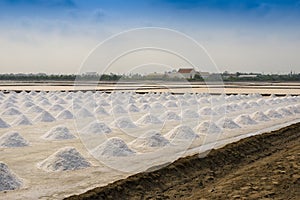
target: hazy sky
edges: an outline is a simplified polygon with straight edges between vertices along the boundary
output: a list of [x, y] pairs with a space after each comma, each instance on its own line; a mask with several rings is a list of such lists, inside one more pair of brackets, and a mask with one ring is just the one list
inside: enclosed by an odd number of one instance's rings
[[[198, 41], [208, 51], [220, 70], [248, 72], [283, 73], [293, 71], [300, 72], [300, 0], [0, 0], [0, 73], [32, 72], [61, 73], [77, 73], [82, 63], [92, 49], [99, 43], [112, 35], [129, 29], [143, 27], [161, 27], [173, 29], [188, 35]], [[129, 57], [124, 62], [124, 67], [121, 63], [113, 69], [122, 74], [130, 64]], [[175, 67], [185, 65], [175, 59], [169, 63]], [[139, 64], [144, 66], [151, 61], [150, 56]], [[203, 70], [209, 70], [211, 66], [205, 62]], [[140, 61], [146, 54], [138, 54]], [[117, 43], [112, 47], [118, 47]], [[191, 51], [190, 54], [198, 54]]]

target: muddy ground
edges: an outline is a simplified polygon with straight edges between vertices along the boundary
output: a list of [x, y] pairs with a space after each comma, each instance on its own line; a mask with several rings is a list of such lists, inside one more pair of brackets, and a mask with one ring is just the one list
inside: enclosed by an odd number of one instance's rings
[[140, 173], [123, 180], [118, 181], [101, 188], [96, 188], [80, 195], [67, 198], [68, 200], [87, 199], [191, 199], [278, 199], [286, 200], [291, 199], [300, 200], [300, 123], [272, 132], [244, 139], [238, 142], [227, 145], [221, 149], [213, 150], [205, 157], [201, 159], [201, 155], [196, 155], [180, 159], [173, 163], [156, 171]]

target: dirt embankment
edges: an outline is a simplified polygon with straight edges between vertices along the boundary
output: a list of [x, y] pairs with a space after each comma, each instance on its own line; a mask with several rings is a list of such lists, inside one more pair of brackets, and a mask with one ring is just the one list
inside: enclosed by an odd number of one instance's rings
[[71, 200], [96, 199], [248, 199], [300, 199], [300, 123], [268, 133], [244, 139], [238, 142], [227, 145], [221, 149], [213, 150], [205, 157], [201, 159], [201, 155], [196, 155], [180, 159], [169, 165], [156, 171], [140, 173], [123, 180], [118, 181], [101, 188], [96, 188], [78, 196], [73, 196], [65, 199]]

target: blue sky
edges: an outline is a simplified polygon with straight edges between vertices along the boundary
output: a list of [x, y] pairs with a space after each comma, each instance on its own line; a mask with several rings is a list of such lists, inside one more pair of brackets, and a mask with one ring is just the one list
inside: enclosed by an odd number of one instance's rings
[[300, 52], [300, 0], [143, 0], [16, 0], [1, 0], [0, 5], [0, 45], [1, 54], [0, 73], [17, 72], [76, 73], [81, 63], [91, 50], [100, 42], [112, 35], [128, 29], [149, 26], [170, 28], [184, 33], [194, 38], [206, 48], [221, 70], [238, 71], [253, 71], [269, 73], [282, 73], [292, 71], [300, 72], [300, 63], [297, 52]]

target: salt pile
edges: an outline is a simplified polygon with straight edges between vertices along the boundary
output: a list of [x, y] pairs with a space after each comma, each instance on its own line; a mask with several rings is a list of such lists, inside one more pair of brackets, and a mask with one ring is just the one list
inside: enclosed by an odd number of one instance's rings
[[300, 113], [300, 109], [296, 106], [289, 106], [286, 108], [292, 112], [292, 113], [296, 113], [299, 114]]
[[113, 131], [103, 122], [93, 122], [91, 123], [84, 128], [82, 132], [84, 133], [82, 134], [99, 134], [110, 133]]
[[56, 118], [61, 120], [70, 119], [74, 119], [75, 118], [73, 114], [68, 110], [64, 110], [58, 114]]
[[185, 110], [184, 112], [183, 110], [182, 117], [183, 118], [195, 118], [193, 119], [198, 118], [200, 117], [198, 113], [193, 110]]
[[172, 121], [180, 121], [181, 119], [181, 117], [176, 114], [176, 113], [172, 111], [168, 111], [164, 113], [161, 117], [163, 120]]
[[191, 140], [199, 137], [189, 126], [181, 125], [180, 125], [169, 131], [165, 136], [165, 137], [171, 140], [171, 139], [180, 140]]
[[27, 102], [24, 102], [22, 106], [24, 107], [28, 107], [26, 108], [34, 106], [35, 104], [30, 101], [25, 101]]
[[101, 106], [99, 106], [95, 109], [94, 113], [98, 114], [99, 115], [109, 115], [107, 111]]
[[150, 104], [153, 106], [150, 106], [154, 109], [165, 109], [165, 108], [161, 103], [157, 102]]
[[114, 114], [125, 114], [128, 112], [120, 105], [116, 105], [111, 109], [111, 113]]
[[195, 99], [191, 99], [187, 101], [189, 102], [188, 103], [191, 105], [197, 105], [198, 103]]
[[216, 113], [209, 107], [203, 107], [205, 108], [201, 108], [199, 112], [200, 114], [201, 115], [216, 115]]
[[58, 104], [66, 104], [68, 103], [64, 100], [60, 98], [55, 102]]
[[140, 112], [140, 110], [136, 105], [132, 104], [130, 104], [130, 106], [129, 104], [127, 108], [129, 112]]
[[[211, 102], [209, 100], [205, 98], [201, 98], [199, 101], [200, 104], [208, 104]], [[190, 100], [189, 99], [189, 103], [192, 104], [193, 101], [195, 101], [195, 100]], [[195, 105], [197, 102], [198, 101], [196, 101]]]
[[256, 101], [260, 106], [265, 105], [267, 104], [265, 100], [264, 99], [260, 99]]
[[144, 125], [151, 124], [160, 124], [164, 123], [155, 116], [151, 114], [147, 114], [145, 115], [140, 119], [136, 122], [139, 124], [146, 124]]
[[60, 111], [65, 109], [61, 106], [62, 105], [57, 104], [54, 105], [48, 110], [53, 111]]
[[81, 108], [76, 114], [76, 118], [80, 118], [93, 117], [93, 114], [85, 108]]
[[14, 107], [16, 108], [17, 106], [13, 103], [7, 102], [9, 103], [3, 103], [3, 106], [2, 104], [1, 109], [5, 109], [9, 108]]
[[289, 116], [293, 114], [292, 112], [285, 108], [278, 108], [277, 111], [284, 116]]
[[8, 132], [0, 137], [0, 147], [7, 148], [21, 147], [28, 146], [29, 144], [19, 133], [15, 132]]
[[159, 132], [155, 131], [148, 131], [140, 137], [136, 139], [131, 143], [133, 146], [142, 147], [163, 147], [167, 145], [169, 145], [169, 141], [160, 134]]
[[277, 119], [282, 118], [284, 117], [281, 115], [281, 114], [274, 110], [271, 109], [265, 112], [268, 117], [273, 118], [279, 118]]
[[49, 113], [50, 112], [44, 111], [42, 112], [42, 113], [37, 116], [34, 120], [36, 122], [52, 122], [57, 120]]
[[165, 104], [165, 106], [169, 108], [174, 108], [179, 106], [175, 103], [177, 102], [171, 101], [167, 101]]
[[254, 119], [256, 121], [262, 122], [266, 121], [270, 121], [270, 118], [263, 113], [264, 112], [258, 111], [256, 112], [251, 115], [252, 119]]
[[121, 157], [133, 155], [135, 154], [135, 152], [129, 148], [125, 142], [120, 138], [116, 137], [112, 137], [114, 138], [110, 138], [103, 143], [101, 144], [92, 151], [92, 154], [96, 157]]
[[20, 111], [12, 107], [13, 108], [9, 108], [2, 113], [4, 115], [18, 115], [22, 114]]
[[44, 111], [41, 107], [37, 106], [34, 106], [30, 107], [31, 108], [27, 111], [30, 113], [42, 113], [40, 112]]
[[222, 120], [222, 118], [218, 123], [218, 125], [226, 129], [233, 129], [242, 128], [232, 120], [230, 119], [226, 119]]
[[91, 164], [73, 147], [64, 147], [53, 154], [43, 161], [37, 164], [39, 165], [37, 166], [44, 170], [49, 172], [54, 171], [62, 171], [77, 170], [86, 168], [91, 166]]
[[258, 123], [252, 119], [251, 118], [249, 115], [243, 114], [245, 115], [241, 115], [237, 117], [234, 121], [239, 124], [244, 125], [253, 125]]
[[252, 107], [248, 104], [249, 103], [244, 102], [242, 102], [238, 104], [241, 108], [248, 109]]
[[19, 189], [22, 185], [22, 181], [12, 172], [11, 171], [5, 163], [1, 162], [0, 163], [0, 191], [11, 190]]
[[180, 106], [185, 107], [185, 106], [189, 106], [190, 105], [187, 101], [183, 100], [182, 100], [178, 103], [180, 103]]
[[32, 122], [24, 115], [22, 115], [18, 117], [13, 123], [13, 125], [17, 126], [26, 125], [32, 125]]
[[152, 107], [148, 104], [146, 103], [142, 105], [141, 108], [143, 111], [147, 111], [151, 109]]
[[11, 126], [9, 125], [4, 121], [0, 118], [0, 128], [8, 128]]
[[39, 105], [44, 106], [50, 106], [51, 104], [47, 99], [43, 99], [40, 103]]
[[217, 126], [214, 122], [208, 121], [204, 121], [200, 123], [195, 129], [198, 133], [206, 133], [211, 134], [220, 133], [222, 132], [221, 128]]
[[220, 106], [216, 106], [213, 108], [213, 112], [215, 112], [217, 114], [221, 114], [221, 115], [225, 114], [226, 110], [226, 106], [224, 105], [218, 105]]
[[101, 99], [98, 103], [98, 105], [103, 106], [109, 106], [110, 105], [105, 99]]
[[76, 137], [71, 133], [70, 133], [69, 129], [67, 127], [63, 126], [58, 126], [53, 128], [44, 135], [41, 137], [48, 140], [64, 140], [73, 139]]
[[117, 119], [113, 122], [113, 125], [118, 128], [124, 129], [125, 128], [136, 128], [137, 126], [127, 117], [121, 117]]
[[250, 102], [249, 103], [249, 104], [252, 108], [257, 107], [259, 107], [259, 104], [257, 102], [253, 101], [252, 101]]

